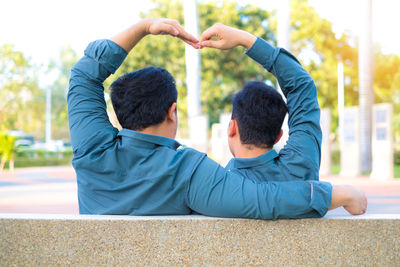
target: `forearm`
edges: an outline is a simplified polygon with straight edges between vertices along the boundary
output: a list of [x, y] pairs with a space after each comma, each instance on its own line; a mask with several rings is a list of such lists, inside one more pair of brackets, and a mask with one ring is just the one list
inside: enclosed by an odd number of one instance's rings
[[240, 45], [248, 50], [252, 47], [255, 42], [256, 42], [257, 38], [253, 35], [247, 32], [242, 30], [238, 30], [238, 35], [239, 45]]
[[142, 38], [149, 34], [156, 35], [169, 35], [177, 37], [193, 47], [197, 49], [200, 48], [198, 41], [195, 37], [185, 31], [183, 27], [179, 23], [179, 21], [171, 19], [161, 18], [154, 19], [145, 19], [133, 25], [127, 29], [118, 34], [110, 39], [121, 46], [125, 51], [129, 53], [136, 45]]
[[137, 44], [141, 39], [145, 37], [148, 33], [147, 29], [149, 20], [145, 19], [133, 25], [127, 29], [117, 34], [111, 38], [109, 39], [116, 43], [120, 46], [127, 52], [129, 53]]
[[307, 182], [299, 181], [285, 182], [255, 183], [239, 174], [232, 172], [227, 172], [215, 162], [206, 157], [193, 175], [189, 185], [188, 196], [188, 206], [197, 212], [202, 214], [211, 216], [234, 217], [257, 218], [266, 219], [289, 218], [319, 217], [324, 216], [330, 206], [331, 196], [331, 184], [322, 182]]

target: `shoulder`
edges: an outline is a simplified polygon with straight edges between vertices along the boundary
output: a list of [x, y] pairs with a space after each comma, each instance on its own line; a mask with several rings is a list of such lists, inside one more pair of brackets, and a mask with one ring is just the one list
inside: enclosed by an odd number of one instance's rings
[[118, 134], [118, 129], [117, 129], [113, 127], [109, 127], [99, 130], [92, 135], [91, 135], [87, 138], [81, 141], [79, 145], [74, 149], [74, 157], [86, 155], [92, 152], [97, 151], [104, 151], [115, 143], [117, 139], [116, 138]]
[[179, 161], [181, 161], [184, 166], [191, 166], [193, 169], [197, 167], [203, 160], [207, 158], [207, 154], [201, 152], [195, 149], [186, 147], [179, 147], [175, 152], [175, 158], [176, 156]]
[[207, 156], [207, 154], [191, 148], [184, 148], [179, 150], [178, 148], [177, 153], [182, 159], [188, 165], [192, 166], [193, 170], [196, 175], [198, 174], [203, 175], [207, 174], [209, 175], [213, 173], [216, 174], [220, 174], [228, 171], [218, 163], [212, 159]]

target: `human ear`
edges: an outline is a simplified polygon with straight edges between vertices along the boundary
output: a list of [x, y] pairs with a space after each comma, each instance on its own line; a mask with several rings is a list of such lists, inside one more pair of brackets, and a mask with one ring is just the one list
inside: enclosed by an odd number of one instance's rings
[[281, 129], [274, 143], [275, 144], [279, 142], [283, 134], [283, 130]]
[[232, 138], [233, 137], [237, 134], [238, 130], [237, 129], [237, 124], [236, 120], [232, 119], [229, 124], [228, 131], [228, 137]]
[[167, 119], [171, 121], [176, 121], [177, 119], [177, 113], [176, 111], [177, 105], [175, 101], [169, 108], [168, 110]]

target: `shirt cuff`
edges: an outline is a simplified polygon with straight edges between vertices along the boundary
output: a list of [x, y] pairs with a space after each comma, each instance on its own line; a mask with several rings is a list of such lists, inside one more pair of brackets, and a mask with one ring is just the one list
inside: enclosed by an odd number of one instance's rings
[[331, 184], [327, 182], [313, 181], [307, 181], [310, 183], [311, 189], [311, 198], [310, 207], [312, 208], [319, 213], [321, 217], [325, 215], [329, 209], [331, 205], [332, 197], [332, 186]]
[[100, 64], [110, 73], [114, 73], [118, 69], [125, 59], [128, 53], [120, 46], [111, 40], [104, 39], [102, 40], [98, 40], [91, 42], [85, 50], [85, 56], [93, 59]]
[[260, 37], [257, 37], [257, 39], [250, 49], [245, 52], [248, 56], [260, 64], [266, 69], [269, 71], [271, 71], [273, 65], [279, 53], [280, 49], [275, 47], [274, 47]]

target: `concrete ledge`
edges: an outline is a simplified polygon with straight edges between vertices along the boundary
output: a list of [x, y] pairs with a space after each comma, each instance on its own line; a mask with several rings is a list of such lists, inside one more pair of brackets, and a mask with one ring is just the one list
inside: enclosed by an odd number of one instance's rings
[[169, 216], [163, 217], [48, 215], [0, 214], [0, 266], [75, 265], [87, 266], [108, 265], [275, 265], [306, 266], [315, 265], [324, 266], [329, 265], [342, 266], [357, 265], [400, 266], [400, 215], [375, 215], [328, 217], [320, 219], [285, 220], [273, 221], [215, 218], [200, 216]]

